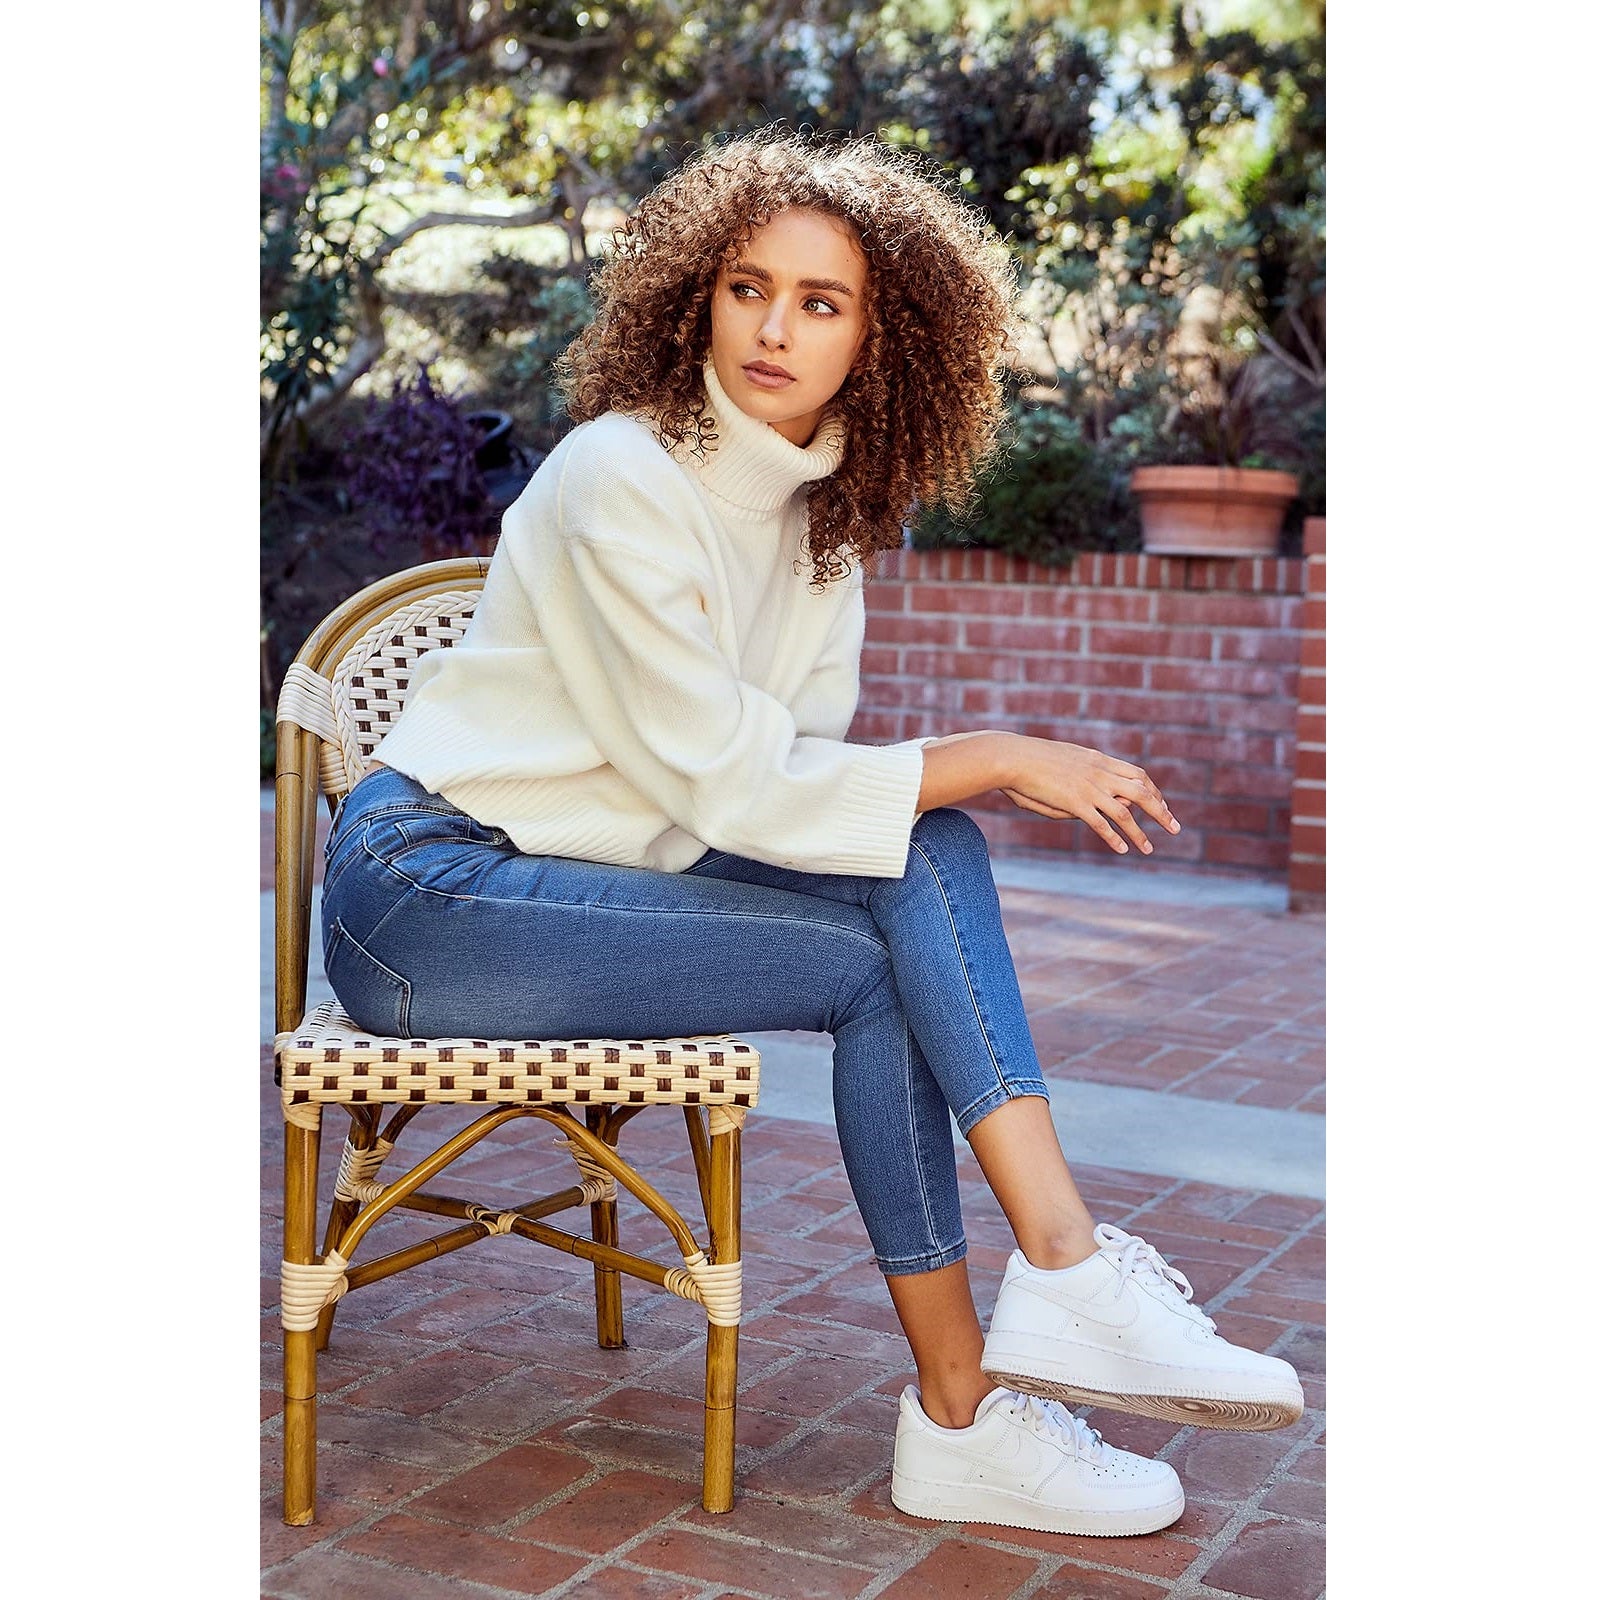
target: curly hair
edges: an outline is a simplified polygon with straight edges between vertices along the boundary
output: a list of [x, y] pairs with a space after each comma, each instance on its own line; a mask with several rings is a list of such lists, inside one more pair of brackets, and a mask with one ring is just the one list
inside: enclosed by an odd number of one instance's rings
[[814, 589], [849, 573], [848, 550], [870, 565], [878, 553], [901, 547], [907, 519], [938, 504], [958, 514], [970, 503], [978, 474], [998, 449], [1004, 413], [1001, 367], [1018, 345], [1015, 264], [994, 228], [929, 161], [871, 138], [847, 139], [774, 126], [704, 149], [658, 185], [612, 235], [612, 248], [590, 282], [597, 316], [556, 363], [556, 381], [570, 415], [580, 423], [612, 410], [646, 415], [668, 449], [687, 441], [698, 452], [714, 439], [701, 373], [711, 341], [711, 300], [720, 266], [733, 263], [754, 232], [790, 206], [825, 212], [850, 226], [868, 262], [862, 359], [831, 403], [846, 423], [845, 455], [836, 471], [808, 488], [808, 543]]

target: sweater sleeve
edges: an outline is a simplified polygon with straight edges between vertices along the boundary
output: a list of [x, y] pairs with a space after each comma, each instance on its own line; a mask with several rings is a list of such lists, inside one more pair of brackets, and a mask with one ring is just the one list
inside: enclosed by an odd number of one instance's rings
[[922, 776], [920, 747], [850, 745], [835, 739], [800, 734], [788, 706], [738, 677], [718, 646], [701, 600], [701, 580], [686, 566], [645, 555], [631, 545], [567, 531], [559, 545], [558, 569], [531, 592], [538, 625], [562, 681], [604, 759], [678, 825], [712, 848], [808, 872], [903, 877]]
[[843, 739], [854, 718], [860, 694], [860, 660], [864, 641], [865, 613], [859, 566], [848, 580], [850, 591], [837, 611], [816, 660], [790, 702], [798, 731], [804, 734]]
[[[865, 637], [866, 613], [860, 566], [849, 580], [852, 591], [838, 611], [816, 661], [790, 703], [800, 732], [843, 740], [854, 718], [860, 695], [860, 663]], [[901, 742], [903, 746], [925, 747], [940, 736], [932, 735]]]

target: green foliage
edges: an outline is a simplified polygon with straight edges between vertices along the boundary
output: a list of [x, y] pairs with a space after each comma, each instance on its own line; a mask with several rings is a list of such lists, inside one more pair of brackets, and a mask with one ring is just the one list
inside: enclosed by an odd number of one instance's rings
[[497, 383], [518, 396], [518, 416], [530, 432], [532, 444], [544, 450], [552, 447], [565, 427], [565, 410], [551, 378], [550, 366], [593, 319], [594, 307], [585, 284], [571, 273], [542, 268], [512, 254], [498, 254], [481, 269], [484, 276], [506, 290], [505, 300], [516, 326], [525, 331], [520, 338], [505, 340], [506, 355], [494, 370]]
[[1048, 565], [1069, 565], [1079, 551], [1138, 548], [1138, 521], [1127, 490], [1126, 474], [1113, 452], [1094, 446], [1078, 421], [1059, 405], [1012, 401], [1005, 449], [983, 477], [973, 506], [960, 518], [936, 507], [913, 529], [912, 546], [921, 549], [972, 546], [999, 550]]
[[[448, 0], [311, 1], [291, 34], [271, 31], [288, 9], [270, 2], [263, 10], [262, 357], [264, 435], [277, 470], [332, 438], [331, 405], [380, 359], [397, 308], [414, 320], [411, 351], [467, 356], [479, 400], [512, 411], [534, 446], [549, 448], [566, 424], [548, 376], [551, 362], [593, 314], [583, 287], [593, 236], [704, 141], [780, 118], [927, 149], [1008, 237], [1023, 268], [1036, 343], [1026, 355], [1054, 401], [1015, 407], [1013, 445], [972, 515], [958, 523], [932, 516], [918, 538], [1052, 552], [1119, 546], [1134, 526], [1125, 477], [1142, 460], [1295, 460], [1311, 498], [1322, 484], [1325, 210], [1322, 6], [1314, 0], [1218, 0], [1211, 37], [1189, 31], [1194, 9], [1121, 0], [1046, 0], [1020, 5], [958, 0], [707, 0], [498, 0], [484, 11]], [[483, 215], [490, 209], [549, 218], [540, 265], [521, 247], [496, 253], [449, 296], [400, 282], [412, 229], [442, 213]], [[1219, 372], [1247, 354], [1263, 396], [1219, 398]], [[1192, 325], [1198, 290], [1215, 297], [1211, 322]]]
[[1092, 142], [1092, 106], [1104, 82], [1105, 64], [1101, 56], [1063, 24], [1033, 21], [1016, 28], [1004, 25], [986, 31], [920, 35], [913, 46], [924, 61], [919, 76], [904, 93], [902, 111], [928, 132], [930, 147], [949, 165], [1001, 234], [1031, 243], [1053, 238], [1075, 193], [1070, 180], [1085, 167]]

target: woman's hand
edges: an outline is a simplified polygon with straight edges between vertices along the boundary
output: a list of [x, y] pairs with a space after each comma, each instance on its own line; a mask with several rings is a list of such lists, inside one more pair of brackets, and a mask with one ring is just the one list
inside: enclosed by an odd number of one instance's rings
[[1133, 814], [1135, 805], [1172, 835], [1181, 830], [1156, 785], [1141, 768], [1089, 748], [1064, 742], [1014, 734], [1009, 781], [999, 787], [1019, 808], [1057, 819], [1075, 817], [1086, 822], [1113, 850], [1125, 854], [1128, 847], [1115, 828], [1120, 828], [1143, 853], [1150, 854], [1153, 848]]

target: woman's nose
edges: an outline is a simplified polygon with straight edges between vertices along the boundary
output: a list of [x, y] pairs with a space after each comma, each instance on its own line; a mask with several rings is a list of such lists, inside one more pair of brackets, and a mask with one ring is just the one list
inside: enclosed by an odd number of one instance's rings
[[763, 344], [771, 347], [784, 348], [788, 343], [786, 317], [776, 302], [769, 302], [767, 316], [763, 321], [759, 336]]

